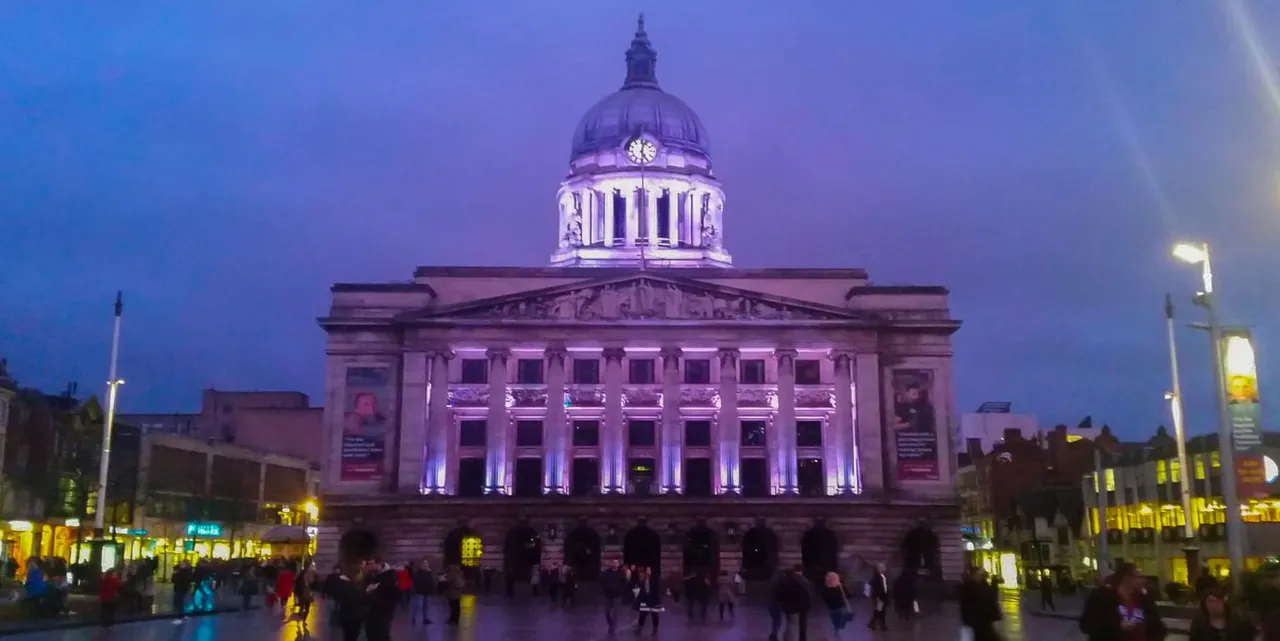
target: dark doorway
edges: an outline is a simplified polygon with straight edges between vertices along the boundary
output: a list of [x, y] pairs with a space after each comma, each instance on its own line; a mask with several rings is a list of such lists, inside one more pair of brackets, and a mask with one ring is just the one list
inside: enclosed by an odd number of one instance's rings
[[838, 571], [838, 544], [836, 534], [824, 525], [817, 525], [806, 531], [801, 540], [801, 558], [806, 576], [822, 578], [826, 572]]
[[576, 528], [565, 537], [564, 550], [566, 565], [573, 569], [576, 576], [579, 580], [591, 581], [598, 578], [601, 567], [601, 537], [593, 528], [583, 525]]
[[456, 565], [464, 568], [479, 568], [483, 546], [479, 535], [474, 529], [467, 527], [459, 527], [451, 531], [445, 538], [443, 545], [442, 555], [445, 567]]
[[351, 530], [341, 536], [339, 544], [339, 563], [349, 564], [377, 557], [378, 543], [376, 535], [366, 530]]
[[649, 568], [651, 572], [661, 576], [661, 539], [658, 533], [646, 525], [638, 525], [626, 534], [623, 541], [623, 564]]
[[528, 581], [533, 569], [541, 564], [542, 547], [539, 535], [533, 528], [526, 525], [513, 528], [507, 535], [504, 547], [504, 571], [508, 579], [519, 581]]
[[746, 531], [742, 538], [742, 566], [747, 580], [771, 580], [776, 573], [778, 564], [778, 542], [776, 534], [769, 528], [761, 526], [756, 526]]
[[693, 527], [686, 535], [683, 550], [683, 569], [685, 576], [698, 572], [706, 573], [713, 577], [718, 576], [719, 560], [718, 538], [715, 532], [703, 525]]

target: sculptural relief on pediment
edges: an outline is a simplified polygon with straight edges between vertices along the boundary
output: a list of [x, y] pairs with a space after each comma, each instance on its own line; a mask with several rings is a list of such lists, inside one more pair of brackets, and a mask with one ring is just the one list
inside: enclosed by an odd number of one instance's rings
[[633, 407], [661, 407], [663, 399], [662, 394], [659, 390], [651, 388], [640, 387], [624, 389], [624, 395], [622, 401], [624, 406]]
[[597, 387], [585, 386], [583, 387], [568, 387], [566, 390], [567, 406], [582, 407], [604, 407], [604, 394], [603, 390]]
[[673, 283], [642, 278], [628, 281], [598, 285], [561, 293], [510, 301], [461, 313], [468, 317], [478, 318], [575, 321], [644, 320], [840, 320], [849, 317], [795, 305], [763, 300], [728, 292], [679, 286]]
[[795, 403], [797, 408], [831, 408], [835, 406], [834, 392], [826, 389], [813, 390], [797, 389], [795, 395]]
[[739, 390], [738, 407], [765, 408], [777, 408], [777, 403], [776, 393], [773, 389], [754, 388], [744, 388]]
[[718, 391], [713, 388], [707, 388], [687, 387], [681, 390], [680, 406], [685, 407], [719, 407], [720, 403], [720, 399]]
[[478, 387], [455, 387], [449, 391], [449, 407], [488, 407], [490, 393], [487, 387], [480, 386]]
[[546, 407], [548, 396], [545, 388], [517, 388], [512, 389], [510, 392], [513, 407]]

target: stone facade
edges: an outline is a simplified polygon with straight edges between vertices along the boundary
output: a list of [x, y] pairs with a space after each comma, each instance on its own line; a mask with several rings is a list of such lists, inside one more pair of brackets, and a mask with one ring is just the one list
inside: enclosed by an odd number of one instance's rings
[[[566, 540], [607, 556], [622, 555], [626, 536], [657, 534], [663, 567], [682, 563], [682, 548], [694, 536], [713, 540], [720, 568], [741, 567], [744, 541], [757, 550], [764, 528], [771, 551], [748, 565], [801, 562], [852, 569], [881, 560], [895, 563], [901, 537], [920, 519], [928, 519], [942, 544], [944, 571], [957, 573], [961, 556], [952, 446], [956, 429], [951, 384], [951, 336], [960, 323], [950, 318], [941, 287], [873, 287], [859, 270], [618, 269], [596, 268], [420, 268], [413, 283], [333, 286], [333, 307], [321, 323], [328, 334], [321, 562], [336, 558], [340, 537], [351, 529], [371, 532], [385, 557], [459, 561], [459, 532], [479, 537], [482, 562], [513, 570], [512, 541], [536, 538], [541, 562], [583, 561], [583, 553], [564, 554]], [[892, 426], [911, 407], [895, 374], [904, 370], [924, 379], [932, 432], [903, 442]], [[378, 434], [357, 436], [350, 430], [360, 395], [373, 389], [350, 373], [377, 370]]]

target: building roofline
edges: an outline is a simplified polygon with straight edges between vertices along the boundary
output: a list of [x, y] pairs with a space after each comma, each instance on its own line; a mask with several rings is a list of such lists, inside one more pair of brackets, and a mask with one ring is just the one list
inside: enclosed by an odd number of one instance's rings
[[697, 280], [751, 278], [810, 279], [852, 279], [865, 280], [867, 276], [866, 270], [853, 268], [747, 268], [725, 267], [655, 267], [644, 269], [637, 267], [584, 267], [454, 266], [419, 266], [415, 271], [415, 278], [436, 277], [535, 277], [558, 278], [610, 278], [642, 273], [685, 278]]
[[925, 285], [888, 285], [884, 286], [872, 285], [853, 286], [845, 295], [846, 300], [862, 295], [875, 295], [879, 294], [902, 295], [949, 295], [949, 289], [943, 286]]

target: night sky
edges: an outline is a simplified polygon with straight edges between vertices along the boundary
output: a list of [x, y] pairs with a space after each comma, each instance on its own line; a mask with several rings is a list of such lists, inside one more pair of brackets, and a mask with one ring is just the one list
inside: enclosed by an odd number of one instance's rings
[[[9, 2], [0, 3], [0, 326], [0, 351], [22, 383], [58, 391], [70, 380], [95, 393], [106, 379], [112, 297], [125, 290], [122, 408], [129, 412], [195, 410], [201, 389], [302, 389], [321, 402], [323, 335], [314, 320], [326, 311], [330, 283], [407, 280], [416, 265], [545, 265], [557, 239], [555, 189], [566, 172], [570, 139], [579, 115], [620, 85], [637, 12], [645, 11], [662, 87], [689, 102], [710, 130], [714, 166], [727, 191], [725, 242], [740, 267], [863, 267], [877, 284], [945, 284], [964, 327], [955, 337], [959, 410], [1000, 399], [1050, 425], [1092, 415], [1134, 439], [1167, 422], [1168, 363], [1161, 299], [1173, 290], [1185, 323], [1202, 318], [1187, 302], [1199, 275], [1167, 255], [1176, 238], [1212, 242], [1224, 321], [1254, 326], [1259, 343], [1266, 425], [1280, 429], [1280, 92], [1274, 55], [1280, 54], [1280, 3], [1075, 0], [1068, 2], [773, 0], [482, 2]], [[1187, 328], [1178, 334], [1191, 431], [1207, 431], [1213, 414], [1207, 336]]]

